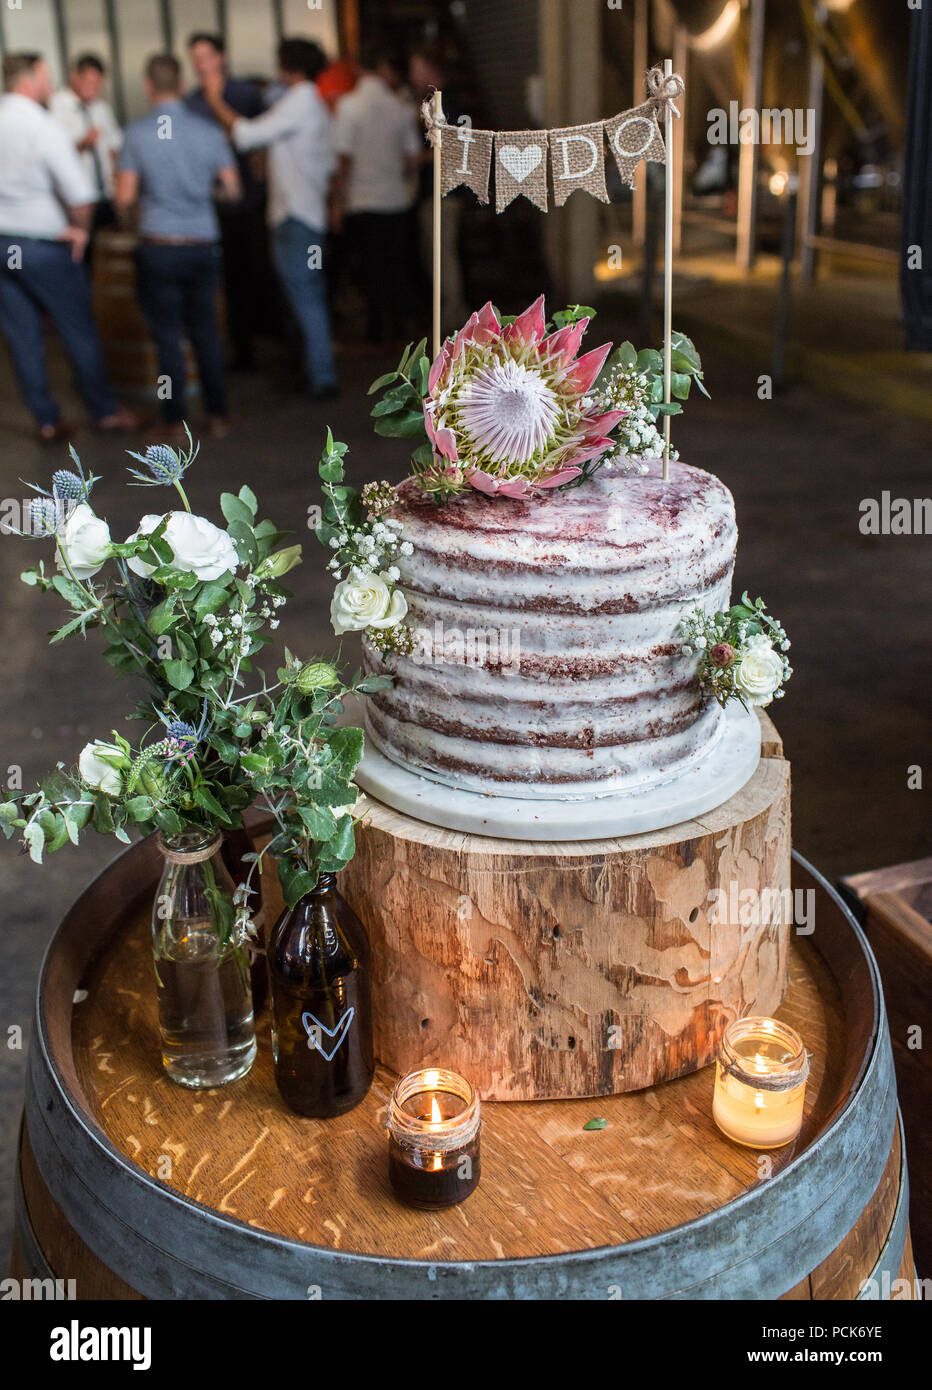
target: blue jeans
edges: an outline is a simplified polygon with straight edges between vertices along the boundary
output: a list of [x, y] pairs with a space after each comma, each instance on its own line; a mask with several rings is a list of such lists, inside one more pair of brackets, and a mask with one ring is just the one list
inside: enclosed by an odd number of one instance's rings
[[52, 395], [47, 370], [42, 318], [47, 314], [57, 329], [74, 370], [76, 385], [95, 420], [101, 420], [119, 409], [109, 384], [93, 314], [90, 283], [85, 264], [72, 261], [70, 245], [55, 241], [0, 235], [0, 329], [5, 335], [25, 400], [40, 426], [57, 425], [61, 412]]
[[159, 374], [168, 380], [172, 394], [163, 401], [164, 420], [173, 424], [185, 419], [185, 388], [186, 376], [182, 337], [187, 332], [195, 355], [205, 407], [211, 416], [224, 417], [227, 412], [225, 370], [216, 317], [216, 299], [221, 267], [221, 250], [217, 243], [165, 244], [140, 242], [135, 253], [139, 302], [157, 348]]
[[326, 234], [295, 218], [289, 218], [273, 229], [273, 247], [275, 264], [286, 294], [302, 331], [307, 372], [313, 386], [316, 390], [327, 390], [336, 386], [336, 376], [331, 346], [330, 324], [324, 270], [309, 267], [313, 247], [320, 248], [322, 255]]

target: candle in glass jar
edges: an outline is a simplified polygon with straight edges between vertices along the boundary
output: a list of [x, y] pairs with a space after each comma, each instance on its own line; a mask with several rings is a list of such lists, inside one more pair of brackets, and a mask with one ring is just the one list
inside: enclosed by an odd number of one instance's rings
[[394, 1193], [403, 1203], [423, 1209], [438, 1209], [456, 1204], [469, 1196], [478, 1184], [480, 1171], [479, 1140], [480, 1122], [480, 1101], [469, 1082], [452, 1072], [440, 1069], [428, 1069], [409, 1074], [397, 1083], [389, 1102], [389, 1176]]
[[791, 1142], [798, 1136], [802, 1122], [806, 1083], [809, 1067], [808, 1056], [799, 1035], [785, 1024], [769, 1018], [752, 1017], [734, 1020], [725, 1029], [717, 1062], [713, 1104], [713, 1117], [720, 1130], [734, 1142], [757, 1149], [779, 1148]]

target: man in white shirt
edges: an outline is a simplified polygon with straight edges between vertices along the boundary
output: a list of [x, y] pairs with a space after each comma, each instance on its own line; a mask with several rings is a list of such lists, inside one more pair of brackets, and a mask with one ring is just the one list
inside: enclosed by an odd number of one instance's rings
[[335, 145], [340, 161], [335, 201], [335, 226], [344, 224], [351, 250], [360, 259], [367, 300], [369, 341], [375, 343], [403, 334], [405, 306], [409, 300], [407, 240], [412, 230], [408, 214], [412, 204], [412, 180], [423, 146], [414, 111], [398, 94], [404, 80], [404, 64], [376, 48], [363, 53], [363, 73], [354, 90], [339, 100], [335, 122]]
[[110, 104], [103, 98], [106, 70], [101, 60], [93, 54], [84, 54], [74, 62], [69, 72], [69, 85], [52, 95], [49, 104], [50, 113], [68, 132], [95, 193], [95, 201], [87, 255], [89, 261], [94, 235], [101, 227], [114, 225], [116, 217], [113, 205], [114, 173], [115, 159], [121, 144], [121, 132]]
[[313, 83], [328, 63], [319, 45], [304, 39], [284, 39], [278, 47], [279, 77], [287, 91], [266, 113], [250, 119], [241, 117], [223, 99], [222, 78], [204, 82], [204, 94], [217, 119], [226, 127], [238, 151], [268, 148], [268, 219], [272, 229], [274, 260], [284, 289], [303, 333], [307, 371], [314, 398], [332, 399], [338, 392], [332, 349], [323, 258], [328, 220], [328, 191], [334, 166], [329, 113]]
[[40, 440], [49, 443], [67, 434], [48, 382], [43, 337], [43, 318], [51, 317], [75, 370], [76, 382], [99, 429], [108, 431], [137, 428], [139, 419], [118, 405], [108, 382], [93, 315], [89, 277], [83, 260], [94, 204], [93, 188], [65, 131], [44, 109], [52, 93], [48, 66], [37, 53], [7, 53], [3, 60], [4, 95], [0, 98], [0, 329], [6, 338], [23, 393], [36, 419]]

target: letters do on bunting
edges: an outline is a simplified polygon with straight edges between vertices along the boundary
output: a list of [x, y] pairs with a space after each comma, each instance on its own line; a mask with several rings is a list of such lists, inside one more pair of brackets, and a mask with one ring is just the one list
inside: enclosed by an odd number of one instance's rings
[[555, 204], [561, 207], [577, 187], [604, 202], [609, 201], [605, 180], [604, 142], [607, 138], [622, 179], [632, 187], [636, 168], [641, 161], [664, 162], [666, 151], [659, 118], [669, 104], [674, 115], [679, 115], [675, 102], [686, 89], [678, 73], [667, 77], [659, 67], [647, 72], [648, 101], [605, 120], [578, 126], [552, 129], [497, 132], [474, 129], [468, 125], [449, 126], [433, 114], [429, 100], [421, 107], [431, 143], [441, 145], [441, 172], [440, 193], [444, 196], [462, 184], [471, 188], [482, 203], [489, 203], [489, 185], [494, 149], [496, 213], [501, 213], [517, 196], [524, 196], [545, 213], [548, 209], [547, 165], [549, 152]]
[[605, 203], [609, 201], [605, 180], [603, 133], [603, 121], [588, 125], [550, 130], [551, 168], [556, 206], [563, 206], [572, 191], [579, 187]]
[[642, 105], [622, 113], [604, 122], [604, 130], [621, 175], [629, 187], [633, 187], [635, 170], [641, 161], [663, 162], [665, 158], [665, 145], [657, 120], [655, 103], [650, 101]]

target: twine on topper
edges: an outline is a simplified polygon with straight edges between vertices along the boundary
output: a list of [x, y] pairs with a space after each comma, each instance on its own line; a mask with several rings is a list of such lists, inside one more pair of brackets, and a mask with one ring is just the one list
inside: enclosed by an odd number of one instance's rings
[[648, 100], [652, 102], [657, 110], [663, 109], [665, 114], [668, 106], [674, 116], [680, 118], [680, 112], [675, 103], [685, 95], [685, 82], [681, 74], [666, 71], [659, 65], [648, 70], [645, 81], [648, 93]]

